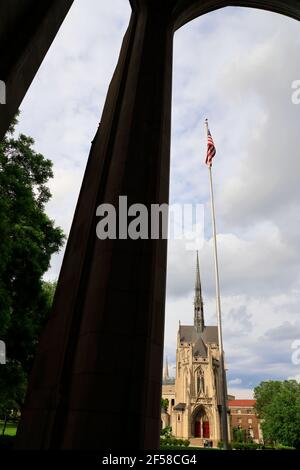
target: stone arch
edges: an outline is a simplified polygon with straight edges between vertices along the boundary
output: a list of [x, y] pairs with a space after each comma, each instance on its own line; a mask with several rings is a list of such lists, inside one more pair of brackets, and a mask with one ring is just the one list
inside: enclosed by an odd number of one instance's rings
[[174, 30], [178, 29], [189, 22], [203, 15], [222, 8], [235, 6], [238, 7], [245, 7], [259, 9], [287, 16], [296, 20], [300, 20], [300, 4], [297, 5], [295, 1], [291, 0], [286, 1], [282, 0], [177, 0], [172, 11], [174, 20]]
[[[220, 8], [230, 6], [252, 7], [267, 10], [300, 20], [300, 3], [295, 0], [168, 0], [130, 0], [133, 12], [123, 44], [118, 64], [110, 86], [100, 125], [93, 142], [71, 230], [51, 316], [40, 343], [18, 434], [17, 447], [25, 449], [74, 448], [81, 449], [110, 447], [117, 442], [126, 450], [134, 441], [139, 449], [156, 449], [159, 445], [161, 376], [162, 372], [167, 241], [163, 240], [140, 240], [133, 243], [123, 240], [98, 242], [95, 237], [94, 224], [95, 207], [104, 202], [115, 202], [120, 194], [127, 194], [130, 202], [167, 204], [169, 191], [171, 96], [172, 72], [172, 44], [174, 31], [195, 18]], [[25, 65], [21, 71], [16, 66], [25, 58], [20, 35], [14, 36], [19, 24], [29, 24], [20, 7], [18, 21], [8, 20], [0, 32], [1, 42], [18, 46], [7, 67], [6, 75], [10, 76], [8, 100], [0, 117], [0, 131], [5, 132], [73, 0], [46, 1], [48, 9], [41, 16], [31, 19]], [[119, 406], [110, 413], [107, 409], [107, 397], [128, 396], [129, 390], [123, 378], [123, 369], [108, 367], [111, 360], [117, 362], [118, 351], [111, 351], [109, 338], [111, 334], [127, 359], [127, 373], [134, 385], [132, 391], [138, 399], [138, 406], [125, 408]], [[119, 429], [112, 425], [113, 418], [122, 421], [123, 427]], [[20, 90], [16, 100], [9, 100], [13, 90]], [[0, 0], [0, 12], [5, 10], [7, 2]], [[26, 85], [22, 85], [26, 65]], [[141, 363], [143, 376], [141, 381]]]
[[191, 416], [191, 424], [190, 433], [192, 437], [207, 439], [209, 439], [212, 435], [213, 423], [211, 411], [207, 407], [203, 405], [198, 405], [194, 410]]

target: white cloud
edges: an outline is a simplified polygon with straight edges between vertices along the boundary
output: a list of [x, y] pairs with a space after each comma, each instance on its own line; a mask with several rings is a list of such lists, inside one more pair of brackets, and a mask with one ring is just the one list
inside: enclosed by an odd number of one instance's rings
[[[299, 336], [299, 326], [295, 321], [295, 314], [299, 313], [299, 282], [300, 262], [298, 246], [300, 233], [299, 188], [298, 127], [300, 108], [291, 103], [291, 83], [299, 77], [298, 56], [300, 41], [299, 23], [282, 16], [255, 10], [227, 8], [200, 18], [177, 33], [175, 45], [175, 61], [171, 199], [177, 201], [197, 200], [206, 204], [206, 242], [200, 254], [200, 258], [207, 322], [215, 324], [214, 277], [212, 258], [208, 176], [203, 162], [205, 151], [204, 118], [209, 117], [211, 130], [218, 149], [213, 168], [215, 187], [222, 298], [224, 341], [229, 381], [239, 377], [243, 384], [236, 391], [238, 397], [264, 379], [282, 379], [293, 373], [294, 367], [291, 361], [290, 340], [286, 338], [286, 322], [291, 326], [290, 335]], [[185, 253], [182, 245], [170, 242], [169, 251], [167, 326], [171, 326], [170, 314], [185, 323], [192, 323], [194, 263], [190, 254]]]
[[242, 380], [239, 378], [234, 378], [236, 379], [232, 379], [228, 381], [228, 383], [230, 386], [235, 385], [240, 385], [242, 384]]
[[[111, 3], [94, 0], [77, 0], [73, 5], [36, 76], [21, 106], [21, 115], [18, 131], [34, 136], [37, 150], [53, 161], [55, 178], [49, 183], [53, 197], [46, 208], [49, 214], [68, 236], [92, 140], [99, 124], [106, 94], [118, 57], [123, 37], [128, 24], [130, 13], [129, 1], [115, 0]], [[45, 277], [50, 280], [58, 277], [64, 251], [54, 256], [51, 263], [51, 268]]]
[[[284, 378], [297, 373], [290, 360], [290, 339], [279, 337], [290, 326], [299, 337], [299, 325], [295, 320], [300, 304], [300, 253], [298, 248], [300, 235], [299, 124], [300, 107], [291, 103], [291, 83], [299, 77], [300, 28], [298, 23], [282, 16], [251, 9], [226, 8], [197, 19], [177, 32], [175, 36], [172, 134], [171, 202], [205, 203], [205, 242], [200, 255], [206, 322], [215, 325], [214, 279], [210, 222], [208, 174], [203, 162], [205, 151], [204, 118], [208, 117], [217, 149], [213, 170], [215, 187], [225, 349], [229, 381], [242, 380], [234, 393], [239, 398], [251, 395], [251, 388], [264, 378]], [[47, 208], [49, 214], [68, 234], [91, 143], [99, 123], [104, 101], [130, 15], [129, 1], [99, 2], [95, 0], [76, 0], [23, 103], [19, 130], [35, 137], [37, 150], [54, 161], [55, 178], [50, 185], [53, 197]], [[178, 321], [191, 324], [193, 320], [193, 297], [195, 254], [186, 251], [183, 242], [172, 240], [169, 245], [165, 345], [170, 364], [174, 364]], [[62, 254], [53, 257], [51, 270], [46, 275], [52, 279], [57, 278], [62, 258]]]
[[228, 393], [232, 395], [237, 399], [253, 399], [253, 390], [250, 388], [232, 388], [230, 387], [228, 391]]

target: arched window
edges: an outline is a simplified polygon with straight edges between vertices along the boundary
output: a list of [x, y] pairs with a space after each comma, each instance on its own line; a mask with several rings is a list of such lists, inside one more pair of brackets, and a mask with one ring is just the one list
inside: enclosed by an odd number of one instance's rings
[[200, 381], [201, 376], [199, 370], [198, 370], [196, 374], [196, 391], [197, 395], [199, 393], [201, 384]]

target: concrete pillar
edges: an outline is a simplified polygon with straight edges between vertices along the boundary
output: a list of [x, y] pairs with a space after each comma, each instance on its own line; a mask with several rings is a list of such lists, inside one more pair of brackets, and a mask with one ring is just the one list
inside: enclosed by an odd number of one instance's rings
[[169, 189], [170, 126], [173, 31], [167, 20], [168, 16], [164, 2], [145, 2], [140, 0], [132, 3], [134, 8], [129, 27], [124, 39], [118, 64], [110, 86], [100, 125], [93, 142], [60, 275], [51, 318], [41, 338], [17, 438], [17, 447], [37, 449], [59, 448], [80, 449], [126, 448], [155, 449], [159, 444], [161, 383], [162, 369], [167, 240], [99, 240], [96, 236], [96, 207], [102, 203], [110, 203], [117, 207], [120, 194], [128, 196], [128, 204], [143, 203], [149, 208], [152, 203], [168, 203]]
[[[0, 104], [0, 141], [6, 132], [43, 60], [74, 0], [44, 0], [40, 1], [32, 0], [0, 0], [0, 80], [6, 84], [6, 104]], [[49, 86], [51, 86], [51, 78], [49, 78]]]

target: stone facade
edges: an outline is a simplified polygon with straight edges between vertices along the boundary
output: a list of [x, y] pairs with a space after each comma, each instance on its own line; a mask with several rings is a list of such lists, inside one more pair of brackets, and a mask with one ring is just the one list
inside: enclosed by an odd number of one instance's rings
[[172, 415], [172, 428], [175, 435], [179, 437], [188, 438], [192, 437], [204, 439], [211, 439], [216, 442], [221, 439], [220, 432], [220, 419], [218, 409], [219, 402], [218, 397], [219, 377], [218, 352], [217, 345], [207, 343], [207, 357], [196, 357], [193, 353], [193, 343], [181, 342], [182, 338], [179, 333], [178, 337], [177, 362], [176, 395], [175, 404]]

